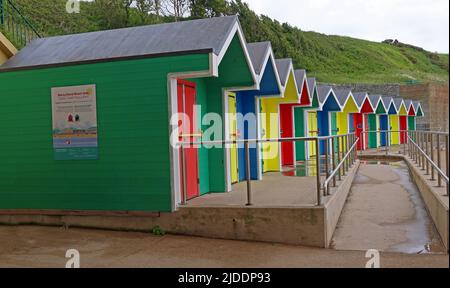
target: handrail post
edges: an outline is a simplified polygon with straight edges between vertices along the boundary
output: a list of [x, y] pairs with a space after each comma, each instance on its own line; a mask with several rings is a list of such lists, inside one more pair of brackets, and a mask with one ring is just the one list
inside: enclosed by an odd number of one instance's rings
[[389, 139], [389, 134], [388, 136], [389, 131], [386, 131], [385, 134], [385, 139], [386, 143], [385, 148], [386, 156], [388, 156], [389, 150], [389, 144], [390, 146]]
[[320, 170], [320, 142], [319, 138], [316, 138], [315, 140], [316, 154], [316, 169], [317, 175], [316, 179], [317, 181], [317, 206], [319, 206], [322, 204], [321, 195], [321, 189]]
[[180, 154], [181, 170], [183, 194], [182, 205], [187, 205], [187, 190], [186, 171], [185, 150], [183, 144], [181, 144], [180, 150]]
[[[335, 148], [335, 139], [334, 136], [331, 140], [332, 144], [332, 148], [331, 146], [332, 152], [332, 168], [334, 172], [336, 168], [336, 161], [335, 156], [336, 158], [335, 151], [336, 153]], [[334, 174], [333, 181], [333, 187], [336, 187], [336, 177]]]
[[[341, 138], [342, 137], [338, 136], [337, 152], [338, 156], [337, 154], [338, 159], [338, 163], [341, 163]], [[341, 168], [339, 168], [338, 176], [338, 180], [341, 181], [342, 179], [342, 177]]]
[[[329, 141], [328, 137], [325, 141], [324, 145], [325, 153], [325, 161], [326, 179], [328, 179], [329, 175], [329, 155], [328, 157], [329, 149]], [[326, 191], [324, 191], [324, 196], [326, 196]]]
[[[426, 156], [429, 156], [429, 135], [427, 132], [426, 137], [425, 148], [425, 152]], [[426, 175], [430, 175], [430, 167], [429, 162], [430, 161], [426, 160]]]
[[245, 148], [246, 164], [246, 172], [247, 192], [247, 202], [246, 206], [251, 206], [252, 204], [252, 197], [251, 178], [250, 159], [250, 153], [249, 142], [247, 139], [244, 143]]
[[[437, 137], [436, 142], [437, 140], [437, 164], [440, 170], [441, 169], [442, 171], [441, 162], [441, 157], [440, 140], [440, 135], [438, 134], [435, 136]], [[441, 187], [442, 185], [442, 179], [440, 173], [438, 173], [438, 187]]]
[[[434, 164], [434, 147], [433, 134], [431, 134], [429, 135], [431, 140], [430, 139], [431, 153], [431, 160]], [[435, 181], [435, 173], [434, 169], [435, 170], [433, 166], [431, 168], [431, 178], [432, 176], [431, 180], [434, 181]]]
[[[351, 147], [349, 146], [350, 144], [349, 140], [348, 135], [345, 135], [346, 143], [346, 155], [349, 152]], [[346, 166], [347, 172], [349, 171], [350, 167], [349, 162], [349, 158], [346, 158]]]
[[[426, 150], [424, 149], [425, 147], [425, 135], [422, 131], [421, 142], [422, 143], [421, 148], [422, 150]], [[425, 170], [425, 158], [424, 153], [421, 153], [422, 169], [424, 172]]]
[[[449, 135], [447, 135], [446, 138], [445, 151], [446, 149], [446, 174], [448, 177], [449, 173]], [[449, 196], [449, 184], [447, 181], [447, 187], [446, 192], [447, 190], [446, 196]]]
[[402, 132], [404, 142], [403, 145], [403, 155], [407, 156], [406, 155], [406, 146], [408, 141], [407, 140], [407, 136], [405, 130]]

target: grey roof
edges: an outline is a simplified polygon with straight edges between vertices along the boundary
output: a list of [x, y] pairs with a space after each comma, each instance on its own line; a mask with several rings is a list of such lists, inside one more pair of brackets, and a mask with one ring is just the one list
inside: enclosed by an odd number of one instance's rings
[[277, 59], [276, 62], [277, 69], [278, 71], [282, 86], [286, 86], [287, 78], [289, 74], [291, 65], [292, 63], [292, 59], [288, 58], [286, 59]]
[[382, 96], [382, 98], [381, 98], [384, 105], [387, 111], [388, 110], [390, 109], [391, 100], [392, 102], [393, 98], [388, 96]]
[[406, 108], [408, 111], [409, 113], [410, 108], [413, 103], [412, 100], [404, 100]]
[[394, 98], [393, 101], [394, 99], [394, 104], [395, 106], [397, 111], [399, 111], [402, 103], [403, 101], [403, 99], [401, 98]]
[[369, 95], [369, 100], [374, 108], [375, 109], [377, 109], [379, 101], [380, 101], [381, 95]]
[[306, 75], [306, 70], [302, 69], [300, 70], [295, 70], [294, 73], [297, 85], [298, 91], [300, 93], [302, 93], [303, 88], [304, 84], [304, 82]]
[[331, 86], [323, 85], [318, 85], [317, 88], [318, 93], [318, 97], [319, 103], [324, 104], [327, 99], [329, 95], [333, 90]]
[[368, 94], [367, 92], [355, 92], [357, 93], [353, 93], [354, 98], [356, 103], [358, 106], [358, 107], [362, 107], [362, 106], [364, 103], [365, 99]]
[[309, 89], [309, 93], [310, 97], [313, 97], [314, 95], [314, 88], [316, 88], [316, 78], [307, 78], [308, 87]]
[[413, 105], [415, 110], [416, 116], [419, 110], [419, 108], [421, 109], [423, 114], [424, 114], [424, 112], [421, 106], [421, 102], [419, 101], [413, 101]]
[[340, 87], [334, 88], [333, 89], [338, 100], [340, 105], [343, 106], [346, 104], [347, 100], [350, 96], [351, 92], [351, 89]]
[[4, 65], [0, 66], [0, 70], [22, 68], [34, 66], [60, 65], [67, 63], [82, 63], [113, 59], [176, 54], [201, 51], [210, 51], [217, 55], [219, 55], [225, 44], [229, 34], [238, 20], [238, 16], [227, 16], [214, 18], [128, 28], [44, 38], [34, 40], [8, 61]]
[[251, 43], [247, 44], [247, 48], [254, 68], [257, 75], [259, 75], [263, 72], [262, 70], [264, 66], [265, 57], [267, 53], [267, 52], [271, 47], [271, 43], [269, 42], [260, 42], [256, 43]]

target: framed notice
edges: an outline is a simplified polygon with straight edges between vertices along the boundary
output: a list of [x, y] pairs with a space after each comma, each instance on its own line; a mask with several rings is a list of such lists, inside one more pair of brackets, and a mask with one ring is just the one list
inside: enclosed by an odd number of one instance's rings
[[51, 89], [52, 107], [53, 137], [54, 160], [90, 160], [98, 158], [98, 141], [97, 124], [96, 101], [96, 85], [85, 85], [83, 86], [57, 87]]

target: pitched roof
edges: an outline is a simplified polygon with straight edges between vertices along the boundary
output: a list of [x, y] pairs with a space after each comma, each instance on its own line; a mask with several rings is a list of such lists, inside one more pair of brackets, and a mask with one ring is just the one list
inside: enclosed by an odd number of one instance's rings
[[353, 93], [353, 96], [357, 105], [359, 106], [357, 107], [362, 107], [366, 98], [366, 96], [369, 94], [366, 92], [355, 92], [357, 93]]
[[287, 79], [289, 75], [290, 69], [292, 66], [292, 59], [288, 58], [286, 59], [277, 59], [276, 62], [277, 69], [278, 71], [282, 86], [286, 86], [287, 82]]
[[317, 87], [319, 103], [324, 104], [330, 94], [333, 90], [331, 86], [322, 85], [318, 85]]
[[316, 78], [307, 78], [307, 81], [309, 90], [309, 94], [312, 98], [314, 95], [314, 90], [316, 87], [317, 81], [316, 83]]
[[413, 101], [411, 100], [404, 100], [405, 105], [408, 112], [409, 112], [410, 109], [413, 104]]
[[340, 87], [336, 88], [336, 86], [333, 90], [338, 100], [340, 105], [343, 106], [347, 103], [348, 98], [351, 97], [352, 91], [351, 93], [351, 89], [347, 88]]
[[306, 77], [306, 70], [302, 69], [299, 69], [294, 71], [294, 74], [296, 81], [299, 93], [302, 93], [303, 88]]
[[257, 75], [259, 75], [263, 72], [262, 70], [264, 66], [266, 57], [268, 51], [271, 47], [271, 43], [269, 42], [258, 42], [256, 43], [251, 43], [247, 44], [247, 48], [254, 68]]
[[59, 65], [69, 63], [80, 63], [114, 59], [180, 54], [209, 51], [217, 55], [220, 54], [227, 42], [227, 38], [239, 21], [237, 16], [227, 16], [214, 18], [145, 26], [60, 36], [37, 39], [31, 42], [16, 55], [7, 61], [4, 65], [0, 66], [0, 70], [23, 68], [37, 66]]
[[399, 111], [404, 100], [401, 98], [394, 98], [393, 100], [397, 111]]
[[378, 105], [380, 101], [381, 97], [381, 95], [369, 95], [369, 100], [371, 103], [372, 107], [374, 107], [375, 111], [378, 107]]
[[393, 98], [388, 96], [382, 96], [381, 99], [384, 106], [387, 112], [389, 110], [391, 103], [393, 100]]

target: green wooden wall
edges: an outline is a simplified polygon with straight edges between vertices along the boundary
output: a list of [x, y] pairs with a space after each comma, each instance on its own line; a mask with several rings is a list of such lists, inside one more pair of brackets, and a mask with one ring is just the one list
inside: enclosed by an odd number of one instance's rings
[[[209, 59], [207, 54], [93, 64], [14, 72], [0, 73], [0, 96], [2, 100], [0, 128], [3, 132], [0, 148], [0, 209], [42, 209], [87, 210], [171, 211], [171, 199], [168, 114], [167, 76], [169, 72], [200, 71], [209, 69]], [[99, 152], [99, 160], [73, 161], [53, 161], [51, 105], [51, 87], [95, 84], [97, 91], [97, 101]]]
[[[377, 115], [375, 114], [368, 114], [368, 130], [371, 131], [377, 131]], [[377, 137], [378, 137], [376, 132], [370, 132], [372, 133], [368, 133], [369, 148], [377, 148]]]
[[[309, 110], [316, 110], [319, 106], [316, 90], [314, 88], [313, 102], [311, 107], [294, 107], [294, 111], [295, 133], [295, 137], [307, 137], [305, 129], [305, 114]], [[305, 152], [306, 147], [305, 142], [296, 141], [295, 146], [296, 144], [296, 161], [306, 161], [306, 150]]]

